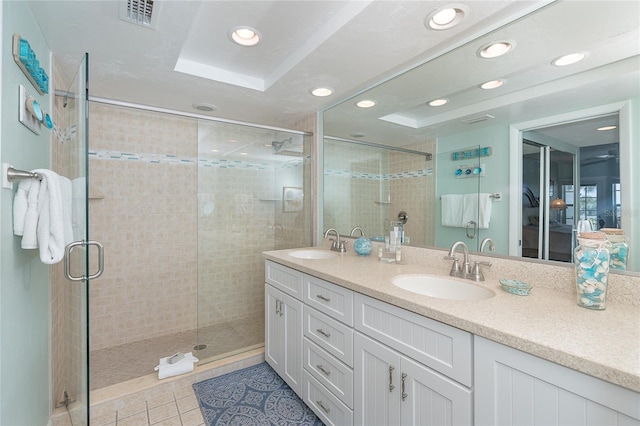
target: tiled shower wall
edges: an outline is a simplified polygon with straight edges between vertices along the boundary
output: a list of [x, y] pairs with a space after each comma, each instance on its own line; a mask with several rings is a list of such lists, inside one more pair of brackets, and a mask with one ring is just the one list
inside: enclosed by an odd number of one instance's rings
[[197, 166], [195, 162], [181, 162], [179, 158], [197, 158], [197, 120], [121, 107], [90, 103], [90, 191], [89, 196], [90, 238], [103, 242], [105, 253], [105, 272], [90, 284], [90, 349], [95, 350], [195, 328], [197, 323]]
[[[392, 174], [402, 174], [403, 178], [393, 179], [390, 182], [392, 198], [389, 210], [389, 221], [397, 221], [397, 213], [402, 210], [407, 211], [408, 219], [404, 227], [404, 234], [410, 238], [410, 246], [433, 246], [435, 241], [435, 203], [427, 201], [435, 199], [436, 179], [435, 161], [427, 161], [424, 156], [407, 154], [392, 151], [390, 161]], [[435, 151], [436, 145], [434, 139], [423, 143], [404, 147], [413, 150], [431, 153], [434, 159], [436, 155]], [[425, 170], [425, 174], [409, 173], [420, 170]]]
[[264, 317], [264, 296], [263, 292], [264, 262], [261, 251], [277, 249], [281, 243], [283, 247], [309, 246], [309, 229], [306, 224], [304, 212], [282, 212], [282, 187], [287, 186], [302, 187], [303, 162], [288, 165], [270, 164], [262, 168], [223, 168], [201, 167], [198, 178], [199, 226], [198, 327], [205, 327], [224, 320], [228, 321], [253, 316]]
[[[411, 245], [433, 245], [434, 237], [434, 205], [428, 204], [425, 200], [432, 199], [435, 193], [435, 174], [430, 171], [434, 166], [432, 161], [426, 161], [424, 156], [374, 148], [367, 148], [357, 145], [329, 142], [324, 147], [325, 162], [324, 181], [324, 229], [335, 228], [345, 235], [356, 225], [364, 229], [367, 236], [383, 235], [385, 221], [395, 221], [399, 211], [403, 210], [407, 212], [409, 219], [405, 227], [405, 234], [411, 238]], [[435, 152], [435, 141], [431, 140], [405, 148], [423, 152]]]
[[253, 167], [249, 159], [227, 167], [224, 163], [198, 156], [198, 122], [194, 119], [101, 104], [90, 104], [90, 236], [105, 245], [105, 273], [91, 283], [90, 299], [91, 351], [252, 316], [263, 317], [264, 302], [263, 291], [264, 272], [262, 250], [310, 245], [309, 197], [305, 197], [306, 207], [302, 212], [282, 212], [281, 199], [283, 186], [301, 187], [310, 185], [303, 175], [309, 176], [308, 154], [296, 160]]

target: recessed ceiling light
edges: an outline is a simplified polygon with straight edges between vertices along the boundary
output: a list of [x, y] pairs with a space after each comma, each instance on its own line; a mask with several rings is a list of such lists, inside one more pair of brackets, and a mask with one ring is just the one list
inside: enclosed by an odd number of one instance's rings
[[500, 41], [495, 41], [484, 45], [480, 47], [477, 52], [477, 55], [483, 58], [488, 58], [486, 59], [495, 58], [501, 56], [509, 52], [515, 46], [515, 42], [511, 41], [502, 40]]
[[573, 64], [585, 59], [588, 54], [587, 52], [578, 52], [576, 53], [568, 54], [555, 59], [552, 61], [552, 65], [559, 66], [565, 66]]
[[217, 149], [212, 149], [211, 152], [219, 152], [219, 150]]
[[604, 131], [613, 130], [617, 128], [617, 126], [613, 125], [609, 126], [606, 126], [598, 128], [596, 129], [599, 131]]
[[438, 99], [428, 102], [428, 105], [431, 106], [435, 107], [442, 106], [448, 103], [448, 99], [444, 99]]
[[494, 89], [499, 87], [503, 85], [505, 81], [503, 80], [492, 80], [494, 81], [490, 81], [486, 82], [479, 87], [486, 90]]
[[207, 103], [194, 103], [196, 104], [192, 104], [192, 107], [200, 111], [205, 112], [210, 112], [215, 111], [218, 109], [215, 105]]
[[333, 89], [326, 87], [318, 87], [311, 90], [311, 94], [318, 97], [325, 97], [330, 95], [333, 93]]
[[260, 41], [261, 35], [256, 29], [246, 26], [239, 26], [231, 29], [229, 33], [232, 40], [239, 45], [248, 47], [257, 45]]
[[425, 20], [425, 27], [436, 30], [443, 30], [451, 28], [460, 23], [464, 18], [467, 11], [466, 7], [459, 5], [451, 5], [438, 9], [427, 16]]
[[239, 142], [235, 139], [228, 139], [227, 142], [232, 143], [236, 143]]
[[241, 152], [240, 155], [241, 155], [245, 156], [249, 154], [246, 152]]
[[372, 107], [376, 105], [376, 102], [373, 100], [362, 100], [358, 102], [357, 101], [356, 105], [361, 108], [368, 108]]

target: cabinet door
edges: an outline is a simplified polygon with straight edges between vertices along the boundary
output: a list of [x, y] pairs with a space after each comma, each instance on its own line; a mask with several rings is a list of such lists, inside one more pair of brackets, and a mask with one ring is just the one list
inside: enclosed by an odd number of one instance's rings
[[302, 306], [301, 302], [267, 284], [265, 288], [265, 358], [272, 367], [298, 395], [301, 395], [302, 387]]
[[401, 358], [399, 354], [385, 346], [359, 333], [354, 333], [354, 350], [355, 354], [354, 385], [354, 424], [363, 426], [386, 425], [400, 425], [401, 381]]
[[280, 300], [277, 295], [282, 294], [269, 285], [265, 285], [265, 360], [279, 375], [284, 368], [282, 364], [284, 361], [284, 328], [282, 325], [282, 319], [280, 313]]
[[403, 425], [437, 426], [452, 425], [472, 425], [471, 400], [471, 391], [425, 366], [417, 363], [407, 358], [403, 358], [401, 366], [401, 390], [402, 394], [401, 415]]
[[475, 425], [542, 425], [546, 426], [583, 425], [611, 425], [640, 426], [640, 394], [635, 392], [486, 339], [476, 336], [474, 340], [475, 352]]

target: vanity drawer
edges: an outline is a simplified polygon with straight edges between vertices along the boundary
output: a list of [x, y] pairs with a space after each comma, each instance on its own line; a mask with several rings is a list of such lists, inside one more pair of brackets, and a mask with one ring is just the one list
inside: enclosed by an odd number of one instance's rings
[[354, 371], [308, 339], [304, 337], [303, 350], [303, 366], [309, 373], [350, 408], [353, 408], [353, 372]]
[[303, 278], [303, 273], [268, 260], [265, 263], [265, 281], [280, 290], [299, 300], [302, 300]]
[[318, 311], [303, 304], [303, 317], [304, 335], [309, 339], [321, 347], [341, 361], [351, 367], [353, 367], [353, 329], [348, 327], [341, 323]]
[[467, 332], [389, 304], [360, 294], [355, 294], [354, 302], [355, 320], [355, 329], [379, 341], [425, 365], [467, 386], [472, 386], [472, 335]]
[[304, 288], [303, 292], [304, 296], [303, 302], [328, 315], [350, 326], [353, 326], [353, 292], [350, 290], [309, 275], [304, 275]]
[[343, 403], [305, 370], [303, 371], [303, 399], [308, 406], [315, 412], [325, 425], [330, 426], [348, 426], [353, 425], [353, 411]]

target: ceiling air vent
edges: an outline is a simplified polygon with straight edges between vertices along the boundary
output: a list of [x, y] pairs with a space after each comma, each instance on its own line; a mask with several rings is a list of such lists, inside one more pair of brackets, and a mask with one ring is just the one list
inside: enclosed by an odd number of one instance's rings
[[491, 115], [488, 114], [482, 115], [469, 118], [460, 121], [466, 124], [473, 124], [489, 120], [490, 119], [494, 119], [495, 117]]
[[151, 28], [155, 29], [156, 25], [157, 5], [154, 0], [122, 0], [120, 11], [120, 19], [147, 28]]

